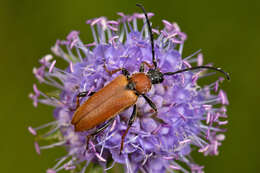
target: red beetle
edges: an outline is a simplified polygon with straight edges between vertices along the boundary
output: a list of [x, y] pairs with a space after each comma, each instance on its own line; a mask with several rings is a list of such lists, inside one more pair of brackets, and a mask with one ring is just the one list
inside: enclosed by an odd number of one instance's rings
[[[139, 96], [142, 96], [155, 112], [157, 112], [156, 106], [145, 94], [150, 91], [152, 84], [158, 84], [163, 82], [165, 75], [173, 75], [187, 71], [202, 68], [210, 69], [221, 72], [229, 79], [229, 75], [225, 72], [219, 68], [212, 67], [208, 66], [199, 66], [191, 68], [188, 68], [174, 72], [170, 72], [162, 73], [157, 67], [157, 63], [155, 59], [154, 52], [154, 43], [150, 23], [148, 19], [147, 14], [143, 6], [137, 4], [143, 11], [145, 15], [149, 30], [152, 50], [152, 58], [153, 66], [146, 62], [142, 62], [138, 73], [130, 75], [127, 69], [122, 68], [111, 71], [108, 71], [105, 65], [104, 66], [105, 70], [112, 75], [113, 74], [121, 70], [123, 75], [120, 75], [113, 80], [103, 88], [95, 93], [90, 93], [89, 95], [90, 97], [81, 105], [79, 105], [79, 98], [87, 96], [89, 92], [88, 91], [79, 93], [77, 96], [77, 108], [74, 114], [71, 122], [75, 127], [75, 131], [85, 131], [94, 128], [94, 127], [103, 123], [108, 120], [108, 122], [101, 127], [97, 129], [94, 133], [90, 134], [87, 139], [89, 140], [89, 137], [94, 136], [103, 130], [110, 125], [113, 121], [115, 116], [121, 112], [132, 106], [134, 106], [132, 114], [128, 122], [128, 126], [126, 130], [122, 136], [120, 152], [122, 151], [124, 143], [124, 139], [129, 129], [133, 123], [137, 115], [136, 104]], [[149, 69], [147, 73], [144, 72], [144, 68], [145, 64]]]

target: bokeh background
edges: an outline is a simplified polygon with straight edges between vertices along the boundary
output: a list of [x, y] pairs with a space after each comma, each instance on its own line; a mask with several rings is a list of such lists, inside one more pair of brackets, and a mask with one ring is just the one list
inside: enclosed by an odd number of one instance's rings
[[101, 16], [106, 16], [111, 19], [117, 19], [116, 12], [132, 13], [140, 10], [135, 5], [136, 1], [142, 3], [148, 11], [153, 11], [156, 15], [152, 18], [153, 26], [162, 26], [161, 19], [178, 22], [184, 32], [188, 33], [188, 39], [184, 47], [184, 55], [188, 55], [201, 48], [205, 56], [205, 62], [214, 62], [215, 66], [220, 66], [231, 74], [231, 82], [225, 82], [223, 88], [227, 91], [230, 103], [228, 109], [229, 119], [227, 137], [220, 149], [220, 155], [216, 157], [205, 157], [200, 154], [193, 154], [198, 163], [205, 166], [205, 172], [215, 173], [220, 172], [224, 173], [233, 172], [258, 172], [259, 161], [260, 131], [260, 116], [259, 112], [260, 96], [259, 88], [260, 36], [260, 1], [254, 0], [218, 0], [214, 1], [200, 0], [189, 0], [181, 1], [173, 0], [151, 1], [143, 1], [101, 0], [97, 1], [81, 0], [72, 1], [68, 0], [4, 0], [0, 0], [0, 72], [1, 76], [0, 123], [0, 172], [7, 173], [24, 172], [28, 173], [43, 172], [48, 168], [54, 165], [54, 161], [64, 153], [64, 149], [58, 148], [43, 151], [40, 156], [36, 154], [33, 144], [34, 138], [27, 130], [28, 125], [37, 126], [52, 120], [52, 108], [41, 104], [36, 110], [33, 105], [27, 94], [32, 91], [32, 84], [36, 82], [31, 69], [38, 64], [38, 59], [44, 55], [50, 53], [50, 48], [58, 38], [63, 39], [72, 30], [80, 30], [82, 39], [86, 41], [92, 41], [90, 30], [85, 23], [86, 19]]

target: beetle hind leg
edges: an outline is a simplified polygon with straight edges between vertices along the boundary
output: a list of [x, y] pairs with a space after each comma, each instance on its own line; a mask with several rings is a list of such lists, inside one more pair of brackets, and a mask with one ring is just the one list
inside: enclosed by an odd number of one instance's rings
[[124, 141], [125, 137], [127, 134], [135, 119], [137, 115], [136, 103], [133, 108], [133, 111], [131, 116], [128, 122], [128, 125], [126, 130], [122, 136], [121, 141], [120, 152], [120, 156], [123, 149], [124, 145]]
[[102, 126], [97, 129], [92, 133], [86, 136], [86, 146], [85, 153], [89, 148], [89, 143], [90, 139], [106, 129], [109, 125], [111, 125], [115, 118], [110, 118], [112, 119], [108, 120], [109, 121]]

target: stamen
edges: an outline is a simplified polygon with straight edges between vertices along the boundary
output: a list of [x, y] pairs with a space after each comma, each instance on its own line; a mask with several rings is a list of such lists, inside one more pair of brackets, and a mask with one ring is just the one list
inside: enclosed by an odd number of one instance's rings
[[103, 169], [106, 171], [107, 171], [113, 168], [115, 164], [115, 161], [113, 161], [110, 167]]
[[38, 142], [35, 141], [34, 143], [35, 149], [38, 155], [39, 154], [40, 156], [40, 148]]
[[29, 125], [28, 130], [32, 135], [36, 136], [37, 134], [36, 130], [34, 129], [30, 126]]
[[80, 31], [76, 31], [74, 30], [72, 31], [68, 34], [67, 39], [68, 40], [70, 41], [78, 38], [79, 32]]
[[226, 120], [224, 121], [219, 121], [218, 124], [220, 125], [224, 125], [228, 124], [228, 121]]
[[94, 42], [92, 43], [87, 44], [84, 46], [88, 47], [92, 47], [97, 45], [97, 42]]
[[80, 173], [85, 173], [86, 172], [86, 168], [87, 168], [90, 162], [90, 160], [87, 160], [85, 165], [82, 169]]
[[74, 73], [73, 64], [70, 60], [70, 69], [71, 73]]
[[33, 84], [33, 89], [36, 95], [40, 95], [40, 91], [38, 89], [36, 84]]
[[195, 73], [192, 77], [192, 84], [195, 85], [199, 77], [199, 74], [201, 73]]
[[58, 126], [56, 126], [56, 127], [48, 132], [44, 135], [43, 136], [43, 137], [47, 137], [54, 133], [55, 132], [59, 129], [61, 128]]
[[109, 41], [112, 45], [113, 44], [114, 47], [115, 45], [115, 40], [119, 38], [119, 36], [114, 36], [110, 38]]
[[152, 32], [158, 35], [160, 35], [160, 31], [157, 29], [152, 28]]
[[98, 44], [98, 42], [95, 30], [93, 26], [92, 25], [91, 29], [94, 40], [94, 43]]
[[64, 169], [67, 170], [73, 170], [77, 167], [75, 165], [71, 165], [71, 163], [67, 163], [69, 164], [65, 164]]
[[54, 60], [49, 68], [49, 72], [50, 74], [53, 70], [56, 63], [56, 60]]
[[137, 19], [135, 17], [133, 20], [133, 27], [135, 32], [139, 31], [138, 30], [137, 23]]
[[173, 29], [173, 25], [169, 22], [166, 20], [162, 20], [163, 24], [164, 24], [166, 29], [169, 31]]
[[102, 19], [102, 17], [100, 17], [95, 19], [91, 22], [90, 26], [91, 24], [92, 27], [98, 23], [100, 23], [100, 22]]
[[70, 49], [72, 49], [76, 44], [79, 40], [78, 39], [74, 39], [71, 43], [70, 45]]
[[173, 165], [169, 165], [169, 167], [175, 170], [180, 170], [179, 166]]
[[36, 131], [47, 127], [53, 125], [55, 125], [59, 122], [55, 121], [51, 121], [53, 122], [50, 122], [46, 124], [40, 126], [36, 128], [34, 128]]
[[209, 149], [209, 145], [206, 145], [206, 146], [198, 150], [198, 151], [203, 153], [207, 151]]
[[[83, 62], [83, 58], [82, 57], [79, 49], [77, 48], [76, 47], [76, 51], [78, 55], [80, 62]], [[88, 51], [85, 47], [81, 47], [81, 49], [86, 51], [87, 53]]]
[[116, 119], [115, 119], [112, 124], [111, 128], [110, 128], [109, 132], [111, 132], [115, 129], [116, 125]]
[[183, 43], [181, 44], [180, 44], [179, 48], [179, 52], [182, 57], [182, 55], [184, 45], [184, 43]]
[[62, 162], [64, 162], [69, 156], [68, 155], [66, 156], [61, 158], [56, 164], [53, 168], [54, 170], [58, 168]]
[[38, 61], [43, 65], [47, 65], [49, 62], [53, 57], [51, 54], [49, 54], [45, 56], [41, 59]]
[[213, 141], [213, 145], [214, 147], [213, 151], [215, 155], [218, 155], [218, 142], [217, 141]]
[[173, 43], [178, 44], [183, 44], [183, 41], [175, 39], [176, 38], [171, 38], [173, 39], [170, 39]]
[[166, 39], [171, 39], [179, 34], [175, 33], [171, 33], [173, 34], [168, 35]]
[[128, 159], [128, 156], [126, 156], [125, 159], [126, 165], [128, 172], [129, 173], [133, 173], [131, 165]]
[[117, 32], [118, 30], [119, 29], [110, 25], [107, 25], [107, 27], [113, 31]]
[[206, 124], [209, 124], [211, 119], [211, 113], [209, 111], [207, 114]]
[[61, 146], [65, 144], [67, 142], [65, 141], [61, 141], [50, 145], [42, 146], [41, 145], [40, 149], [47, 149], [52, 148], [57, 146]]
[[56, 173], [56, 171], [52, 169], [48, 169], [47, 172], [48, 173]]
[[95, 154], [98, 159], [103, 162], [107, 162], [105, 161], [107, 160], [102, 157], [97, 153]]
[[179, 142], [180, 145], [184, 145], [184, 144], [192, 142], [191, 141], [191, 139], [186, 139], [184, 140]]
[[199, 53], [197, 59], [197, 65], [199, 66], [203, 65], [203, 54], [201, 53]]
[[193, 67], [185, 60], [182, 61], [183, 63], [184, 64], [189, 68]]
[[199, 50], [184, 58], [184, 60], [188, 61], [190, 58], [201, 52], [201, 49], [199, 49]]
[[220, 90], [219, 95], [221, 102], [223, 105], [228, 105], [229, 103], [226, 95], [224, 91], [222, 90]]
[[216, 138], [218, 141], [222, 141], [225, 140], [225, 135], [223, 134], [218, 134], [216, 137]]
[[118, 21], [110, 20], [106, 22], [108, 23], [106, 24], [119, 25], [120, 23]]

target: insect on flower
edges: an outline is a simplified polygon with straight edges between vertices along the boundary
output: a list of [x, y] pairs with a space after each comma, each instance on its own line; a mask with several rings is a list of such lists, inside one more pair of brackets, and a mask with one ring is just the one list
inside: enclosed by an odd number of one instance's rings
[[[123, 68], [116, 69], [110, 72], [104, 64], [105, 70], [111, 75], [118, 72], [118, 71], [122, 71], [122, 74], [117, 77], [103, 88], [95, 93], [87, 91], [81, 92], [77, 95], [77, 107], [76, 111], [73, 116], [71, 123], [75, 126], [75, 131], [85, 131], [93, 128], [108, 120], [108, 122], [102, 126], [98, 128], [95, 132], [89, 135], [88, 136], [87, 143], [90, 136], [94, 136], [101, 132], [107, 127], [114, 121], [114, 117], [129, 107], [134, 106], [133, 111], [128, 122], [127, 128], [123, 134], [121, 142], [120, 153], [123, 149], [124, 141], [126, 135], [133, 123], [136, 118], [137, 114], [136, 103], [139, 96], [142, 96], [157, 115], [157, 108], [153, 101], [145, 94], [151, 90], [152, 84], [161, 84], [164, 80], [164, 76], [174, 75], [180, 73], [187, 71], [203, 68], [210, 69], [223, 73], [229, 80], [229, 75], [225, 72], [219, 68], [212, 67], [206, 66], [200, 66], [188, 68], [173, 72], [165, 72], [163, 73], [158, 69], [154, 51], [154, 41], [152, 31], [148, 17], [146, 12], [143, 6], [139, 4], [136, 5], [143, 10], [147, 23], [149, 31], [151, 43], [152, 59], [153, 65], [152, 65], [145, 61], [142, 62], [139, 68], [139, 72], [130, 75], [127, 69]], [[80, 107], [79, 105], [79, 98], [87, 96], [89, 93], [92, 96], [84, 102]], [[144, 72], [144, 68], [145, 64], [149, 68], [147, 73]]]
[[[47, 55], [40, 60], [41, 67], [32, 69], [34, 74], [40, 83], [46, 84], [54, 87], [59, 90], [50, 93], [42, 92], [35, 83], [33, 87], [34, 92], [29, 95], [35, 107], [40, 103], [46, 104], [55, 107], [54, 114], [54, 121], [35, 128], [29, 127], [29, 132], [35, 136], [35, 150], [39, 155], [42, 150], [62, 146], [66, 148], [67, 152], [64, 156], [59, 158], [54, 166], [46, 171], [49, 173], [55, 173], [62, 170], [84, 173], [97, 165], [105, 172], [113, 167], [115, 163], [124, 165], [126, 172], [171, 172], [180, 171], [185, 173], [189, 172], [201, 172], [203, 167], [196, 164], [190, 156], [191, 151], [196, 149], [205, 155], [218, 155], [218, 148], [225, 137], [222, 125], [227, 125], [225, 105], [229, 104], [225, 92], [218, 87], [224, 78], [220, 77], [217, 81], [205, 86], [199, 86], [197, 81], [205, 78], [216, 72], [222, 72], [229, 80], [229, 75], [224, 71], [209, 64], [203, 66], [203, 55], [198, 51], [187, 57], [183, 57], [182, 51], [187, 35], [182, 32], [177, 24], [163, 20], [164, 28], [160, 30], [152, 28], [150, 20], [154, 13], [147, 13], [142, 5], [137, 5], [144, 12], [127, 15], [120, 12], [118, 20], [109, 20], [104, 17], [95, 18], [87, 21], [91, 28], [94, 42], [86, 44], [80, 39], [78, 31], [73, 31], [68, 35], [66, 40], [58, 40], [52, 50], [56, 56], [60, 57], [68, 63], [67, 69], [58, 68], [58, 59], [53, 60], [52, 55]], [[43, 145], [42, 140], [50, 141], [50, 145]], [[188, 166], [189, 170], [180, 165], [181, 161]], [[214, 73], [205, 73], [212, 69]], [[140, 28], [140, 21], [143, 23]]]

